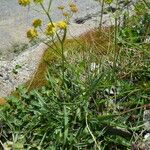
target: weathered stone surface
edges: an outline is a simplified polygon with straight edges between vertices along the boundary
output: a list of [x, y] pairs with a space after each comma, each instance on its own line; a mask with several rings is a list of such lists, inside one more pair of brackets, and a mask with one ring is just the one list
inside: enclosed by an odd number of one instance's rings
[[[26, 51], [14, 59], [15, 60], [5, 62], [1, 62], [0, 65], [0, 75], [1, 73], [0, 81], [0, 97], [4, 97], [10, 94], [18, 85], [23, 83], [29, 80], [34, 73], [37, 68], [43, 53], [45, 51], [46, 47], [46, 45], [45, 44], [41, 44], [36, 47], [37, 48], [30, 49]], [[20, 67], [17, 67], [18, 66]]]

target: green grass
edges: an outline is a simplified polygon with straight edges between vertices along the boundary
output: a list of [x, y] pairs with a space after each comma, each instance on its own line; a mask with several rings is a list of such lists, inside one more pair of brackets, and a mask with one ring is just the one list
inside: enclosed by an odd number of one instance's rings
[[[149, 87], [150, 83], [147, 78], [149, 61], [145, 58], [148, 49], [140, 49], [140, 45], [135, 45], [133, 49], [122, 46], [118, 47], [118, 58], [114, 69], [113, 62], [114, 46], [111, 38], [105, 38], [106, 28], [103, 32], [97, 31], [92, 31], [75, 40], [67, 40], [65, 44], [65, 55], [66, 59], [65, 64], [65, 76], [63, 85], [62, 83], [62, 74], [60, 56], [56, 55], [51, 49], [47, 49], [44, 54], [38, 69], [33, 79], [26, 84], [27, 89], [21, 86], [18, 90], [19, 98], [12, 97], [8, 98], [8, 103], [2, 108], [1, 113], [2, 120], [5, 122], [3, 130], [4, 133], [6, 127], [11, 134], [9, 135], [3, 136], [2, 141], [8, 139], [14, 142], [16, 147], [21, 146], [28, 147], [40, 147], [40, 149], [109, 149], [113, 147], [116, 149], [131, 149], [131, 144], [136, 138], [141, 139], [140, 134], [134, 138], [134, 136], [143, 131], [142, 125], [143, 123], [142, 114], [144, 109], [143, 108], [148, 106], [148, 97], [150, 91]], [[91, 70], [91, 63], [96, 63], [98, 68]], [[112, 34], [114, 32], [112, 27], [111, 32]], [[107, 47], [110, 43], [110, 49]], [[21, 136], [23, 139], [20, 141]]]
[[[7, 144], [8, 141], [13, 142], [12, 147], [16, 150], [18, 149], [56, 150], [128, 150], [133, 148], [133, 145], [137, 147], [141, 143], [145, 143], [143, 133], [148, 132], [144, 125], [143, 114], [145, 109], [149, 109], [150, 85], [150, 67], [149, 43], [146, 43], [142, 37], [146, 38], [150, 36], [142, 31], [148, 28], [142, 24], [138, 24], [135, 28], [135, 22], [131, 23], [125, 27], [118, 27], [118, 26], [94, 30], [85, 34], [78, 38], [66, 41], [64, 45], [64, 52], [65, 60], [63, 66], [60, 56], [51, 49], [47, 49], [44, 54], [38, 69], [33, 79], [24, 86], [20, 86], [17, 91], [18, 96], [12, 96], [7, 98], [7, 103], [0, 108], [0, 119], [3, 127], [1, 133], [1, 143]], [[141, 16], [136, 17], [140, 20]], [[139, 31], [135, 32], [137, 28]]]

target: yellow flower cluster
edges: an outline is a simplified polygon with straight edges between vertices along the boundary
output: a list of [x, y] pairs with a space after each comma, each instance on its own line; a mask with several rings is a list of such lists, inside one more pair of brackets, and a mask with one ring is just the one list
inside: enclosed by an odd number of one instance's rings
[[[53, 36], [57, 31], [58, 30], [65, 30], [67, 27], [67, 23], [64, 21], [60, 21], [56, 23], [48, 23], [45, 30], [45, 34], [48, 36]], [[32, 24], [34, 28], [29, 29], [27, 32], [27, 39], [28, 37], [31, 41], [32, 40], [38, 36], [38, 34], [36, 28], [40, 26], [41, 26], [42, 22], [40, 19], [35, 19], [32, 23]]]
[[60, 21], [56, 23], [51, 24], [53, 23], [48, 23], [46, 29], [45, 33], [47, 34], [45, 35], [52, 36], [57, 32], [55, 31], [59, 30], [57, 29], [64, 30], [67, 28], [67, 23], [64, 21]]
[[31, 40], [38, 36], [37, 31], [35, 28], [32, 28], [28, 30], [27, 33], [27, 38], [29, 38]]
[[58, 9], [62, 11], [63, 16], [68, 17], [69, 15], [69, 13], [68, 12], [64, 12], [65, 6], [61, 5], [63, 6], [58, 6]]
[[73, 3], [70, 3], [69, 6], [71, 7], [75, 7], [77, 6]]
[[56, 30], [56, 24], [55, 23], [51, 24], [53, 23], [48, 23], [46, 29], [45, 33], [47, 34], [45, 35], [52, 36], [55, 34]]
[[[19, 5], [24, 6], [26, 6], [30, 4], [31, 0], [18, 0]], [[42, 3], [44, 1], [42, 0], [33, 0], [33, 1], [35, 4]]]
[[[63, 6], [58, 6], [58, 9], [62, 11], [62, 15], [66, 17], [71, 17], [72, 15], [73, 12], [74, 13], [78, 12], [78, 8], [77, 8], [76, 4], [72, 3], [69, 4], [70, 10], [66, 11], [63, 10], [65, 10], [65, 6], [61, 5]], [[72, 12], [72, 13], [71, 13], [71, 12]]]
[[18, 0], [19, 5], [24, 6], [26, 6], [30, 4], [30, 0]]
[[67, 23], [64, 21], [60, 21], [57, 23], [57, 27], [60, 29], [66, 29], [67, 27]]
[[68, 17], [69, 15], [69, 13], [67, 12], [63, 12], [63, 16]]
[[34, 28], [40, 27], [42, 25], [42, 21], [40, 19], [37, 19], [33, 20], [32, 24]]
[[77, 7], [74, 3], [70, 3], [69, 6], [70, 6], [70, 10], [74, 13], [78, 12], [78, 8]]

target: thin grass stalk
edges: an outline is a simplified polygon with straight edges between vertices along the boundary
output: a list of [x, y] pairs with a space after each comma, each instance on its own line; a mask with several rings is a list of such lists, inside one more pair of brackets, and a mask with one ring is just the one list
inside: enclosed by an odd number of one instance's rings
[[64, 42], [61, 42], [61, 53], [62, 57], [61, 55], [62, 59], [62, 84], [64, 84], [64, 80], [65, 72], [65, 64], [64, 60], [65, 62], [64, 51]]
[[[115, 17], [115, 23], [114, 36], [114, 54], [113, 67], [113, 71], [115, 82], [116, 85], [117, 79], [116, 80], [116, 75], [117, 67], [116, 69], [117, 65], [117, 61], [119, 54], [117, 46], [118, 41], [117, 37], [118, 33], [118, 14], [116, 14]], [[116, 3], [116, 9], [118, 6], [118, 0]]]
[[101, 31], [102, 27], [102, 23], [103, 19], [104, 5], [104, 0], [101, 1], [103, 2], [99, 1], [101, 4], [101, 11], [100, 18], [100, 22], [99, 27]]
[[52, 3], [53, 0], [50, 0], [48, 6], [48, 12], [50, 12], [50, 10]]
[[85, 117], [87, 118], [85, 118], [86, 122], [86, 126], [89, 132], [92, 137], [94, 142], [95, 142], [95, 144], [98, 149], [98, 150], [102, 150], [101, 149], [98, 144], [95, 137], [90, 129], [90, 126], [89, 128], [87, 117], [88, 115], [87, 112]]

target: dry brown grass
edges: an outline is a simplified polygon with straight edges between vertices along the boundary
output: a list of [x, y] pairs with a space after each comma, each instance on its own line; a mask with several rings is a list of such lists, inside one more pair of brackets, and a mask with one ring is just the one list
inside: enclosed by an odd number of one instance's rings
[[0, 98], [0, 105], [4, 105], [6, 103], [6, 99], [2, 98]]

